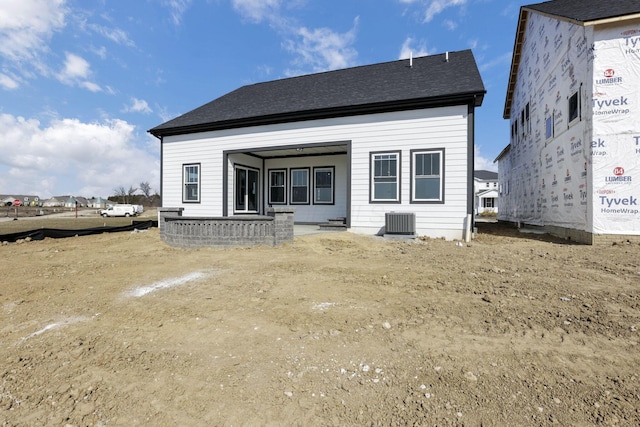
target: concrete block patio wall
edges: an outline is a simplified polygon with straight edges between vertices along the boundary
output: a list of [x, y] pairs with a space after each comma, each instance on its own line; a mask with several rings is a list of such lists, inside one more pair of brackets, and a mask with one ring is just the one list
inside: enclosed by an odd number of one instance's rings
[[278, 207], [267, 209], [267, 215], [255, 215], [220, 217], [182, 217], [183, 208], [159, 208], [159, 226], [161, 239], [171, 246], [185, 248], [268, 245], [274, 246], [293, 241], [294, 235], [294, 217], [295, 209], [291, 208]]

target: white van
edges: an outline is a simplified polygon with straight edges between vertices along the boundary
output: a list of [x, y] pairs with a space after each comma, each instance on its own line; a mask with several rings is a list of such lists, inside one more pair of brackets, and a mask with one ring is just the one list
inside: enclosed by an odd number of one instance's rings
[[129, 204], [120, 204], [118, 205], [111, 206], [108, 208], [100, 211], [101, 216], [106, 217], [116, 217], [121, 216], [128, 217], [136, 215], [136, 210], [134, 206]]

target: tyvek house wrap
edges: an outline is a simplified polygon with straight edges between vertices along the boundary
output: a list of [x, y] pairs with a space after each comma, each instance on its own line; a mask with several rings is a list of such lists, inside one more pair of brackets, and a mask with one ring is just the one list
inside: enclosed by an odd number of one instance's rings
[[592, 160], [593, 168], [593, 233], [640, 234], [640, 25], [631, 25], [596, 31], [594, 35], [593, 100], [592, 98], [593, 122]]
[[[512, 138], [511, 150], [505, 166], [512, 178], [503, 190], [504, 202], [500, 208], [501, 215], [505, 210], [510, 220], [523, 221], [534, 224], [544, 224], [586, 230], [590, 228], [588, 206], [589, 146], [590, 137], [587, 95], [590, 90], [589, 78], [592, 61], [591, 43], [593, 31], [592, 27], [586, 28], [555, 20], [533, 13], [527, 23], [527, 37], [523, 46], [523, 60], [520, 66], [511, 117], [518, 121], [517, 136]], [[569, 124], [567, 106], [569, 97], [575, 93], [579, 94], [579, 116]], [[526, 107], [529, 103], [529, 123], [526, 119]], [[525, 110], [525, 121], [522, 115]]]
[[[506, 220], [570, 228], [601, 234], [640, 234], [640, 144], [640, 107], [638, 91], [640, 87], [640, 29], [632, 25], [605, 30], [592, 26], [580, 26], [532, 13], [528, 20], [511, 113], [511, 123], [517, 122], [517, 136], [512, 135], [510, 152], [501, 161], [501, 189], [499, 218]], [[572, 96], [579, 107], [574, 117], [570, 117], [570, 105]]]

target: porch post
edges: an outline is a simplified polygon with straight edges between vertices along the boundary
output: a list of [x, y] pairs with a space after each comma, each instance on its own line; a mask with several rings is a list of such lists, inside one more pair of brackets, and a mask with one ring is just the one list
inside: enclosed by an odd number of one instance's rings
[[287, 242], [293, 242], [294, 238], [294, 218], [295, 208], [289, 207], [271, 207], [267, 209], [267, 215], [274, 218], [274, 245], [278, 245]]

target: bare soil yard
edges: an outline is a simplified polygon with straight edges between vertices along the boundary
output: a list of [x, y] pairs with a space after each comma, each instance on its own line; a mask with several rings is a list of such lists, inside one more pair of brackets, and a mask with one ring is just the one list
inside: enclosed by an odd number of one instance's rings
[[55, 426], [430, 425], [640, 425], [640, 350], [638, 344], [640, 321], [640, 245], [622, 242], [605, 248], [575, 245], [530, 234], [524, 235], [494, 224], [480, 224], [480, 236], [468, 245], [443, 240], [395, 241], [344, 233], [306, 235], [282, 247], [182, 250], [162, 244], [157, 230], [0, 245], [0, 426]]

